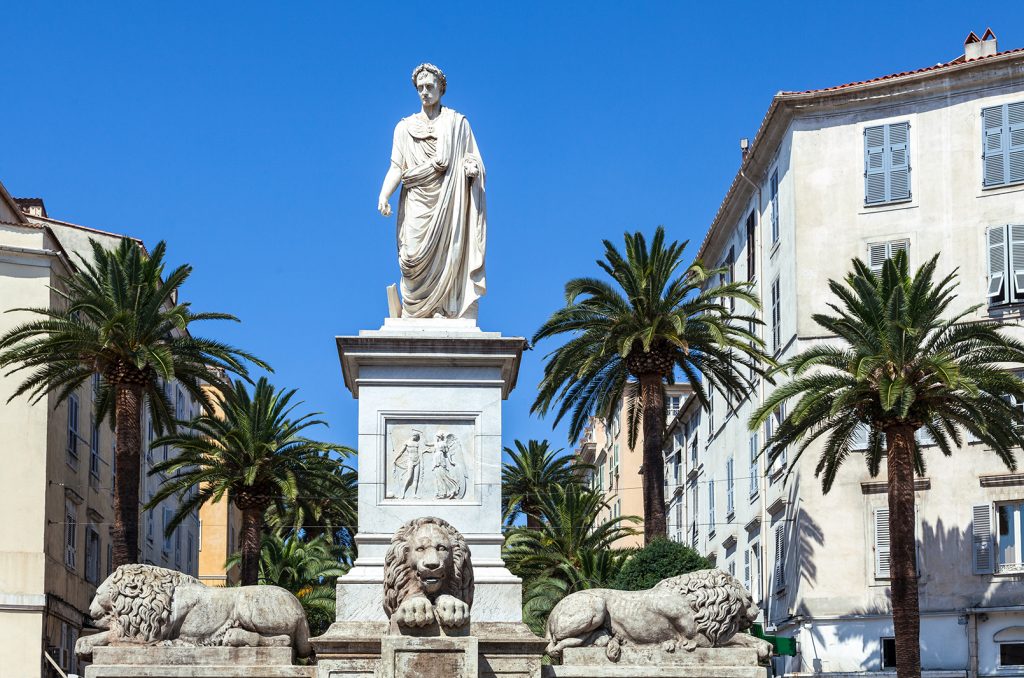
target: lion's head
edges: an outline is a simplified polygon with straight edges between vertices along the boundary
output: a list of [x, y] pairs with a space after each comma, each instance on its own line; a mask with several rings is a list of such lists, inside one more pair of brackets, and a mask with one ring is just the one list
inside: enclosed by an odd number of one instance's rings
[[748, 629], [758, 617], [759, 609], [752, 597], [737, 579], [717, 568], [692, 572], [663, 580], [655, 586], [655, 590], [668, 589], [686, 599], [692, 609], [698, 632], [706, 636], [715, 646], [720, 639], [726, 641], [738, 632]]
[[384, 609], [389, 618], [406, 599], [414, 595], [424, 595], [432, 601], [442, 594], [448, 594], [472, 606], [474, 583], [470, 553], [463, 535], [447, 522], [434, 516], [409, 520], [396, 531], [385, 559], [384, 584]]
[[197, 579], [176, 571], [144, 564], [129, 564], [120, 566], [101, 583], [90, 606], [90, 615], [95, 626], [110, 630], [121, 640], [140, 642], [152, 642], [164, 639], [170, 619], [174, 587], [189, 584], [201, 585]]

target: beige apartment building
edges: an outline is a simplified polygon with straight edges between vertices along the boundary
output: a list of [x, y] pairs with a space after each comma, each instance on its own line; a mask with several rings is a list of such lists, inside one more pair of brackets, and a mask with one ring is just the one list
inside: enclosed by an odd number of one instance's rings
[[[628, 433], [623, 423], [627, 416], [629, 402], [623, 397], [610, 418], [592, 417], [587, 426], [575, 451], [577, 461], [594, 466], [590, 479], [591, 487], [604, 494], [608, 507], [597, 519], [602, 520], [618, 516], [634, 516], [639, 520], [633, 525], [640, 533], [615, 541], [614, 546], [618, 548], [643, 545], [643, 494], [641, 473], [643, 452], [643, 432], [639, 430], [635, 446], [631, 449], [628, 443]], [[672, 420], [691, 391], [689, 384], [666, 385], [666, 405], [668, 421]]]
[[[59, 406], [51, 394], [35, 404], [22, 396], [7, 402], [20, 378], [0, 376], [0, 457], [7, 489], [0, 498], [0, 618], [0, 675], [24, 678], [58, 675], [44, 656], [46, 652], [66, 674], [82, 671], [72, 649], [81, 632], [96, 585], [110, 573], [112, 565], [111, 525], [114, 466], [113, 435], [107, 424], [94, 424], [93, 384], [86, 384]], [[125, 237], [49, 218], [41, 199], [15, 201], [0, 183], [0, 334], [28, 319], [29, 314], [4, 312], [13, 307], [51, 307], [58, 301], [51, 287], [72, 270], [78, 255], [87, 255], [91, 238], [113, 248]], [[198, 518], [189, 519], [169, 537], [164, 537], [163, 526], [177, 504], [172, 500], [140, 516], [140, 560], [197, 575]], [[150, 498], [161, 479], [147, 475], [154, 461], [174, 452], [163, 448], [146, 451], [142, 470], [140, 501]], [[165, 386], [182, 419], [199, 410], [198, 405], [172, 383]], [[152, 431], [145, 412], [142, 431]]]
[[[999, 318], [1020, 324], [1024, 306], [1024, 49], [999, 52], [994, 34], [968, 37], [963, 57], [916, 70], [817, 90], [776, 94], [702, 245], [700, 255], [708, 264], [726, 264], [737, 280], [751, 280], [763, 301], [764, 340], [779, 361], [818, 343], [832, 341], [811, 317], [828, 310], [827, 280], [843, 278], [855, 256], [877, 268], [896, 251], [905, 250], [914, 269], [936, 254], [942, 274], [959, 268], [958, 310], [981, 303], [976, 319]], [[760, 380], [750, 398], [730, 403], [717, 393], [707, 410], [685, 402], [671, 427], [665, 452], [671, 472], [669, 535], [695, 547], [746, 583], [761, 604], [766, 631], [797, 639], [798, 656], [775, 662], [776, 673], [832, 675], [892, 672], [895, 659], [889, 588], [887, 510], [884, 472], [872, 479], [859, 453], [848, 459], [827, 496], [813, 472], [821, 446], [813, 443], [798, 461], [792, 449], [770, 467], [756, 452], [785, 412], [781, 409], [761, 430], [748, 430], [749, 415], [774, 387]], [[948, 459], [923, 435], [928, 474], [916, 481], [923, 670], [926, 676], [1023, 676], [1024, 669], [1024, 474], [1011, 472], [980, 442], [969, 440]]]

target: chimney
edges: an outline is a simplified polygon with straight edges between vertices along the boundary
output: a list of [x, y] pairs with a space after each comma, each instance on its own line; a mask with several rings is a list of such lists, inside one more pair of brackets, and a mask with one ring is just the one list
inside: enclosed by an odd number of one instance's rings
[[744, 160], [748, 154], [749, 148], [749, 138], [741, 138], [740, 143], [741, 155]]
[[980, 40], [972, 30], [964, 41], [964, 60], [969, 61], [993, 55], [998, 52], [997, 43], [997, 39], [991, 28], [988, 27]]
[[45, 206], [42, 198], [16, 198], [13, 199], [24, 214], [31, 216], [47, 218], [47, 214]]

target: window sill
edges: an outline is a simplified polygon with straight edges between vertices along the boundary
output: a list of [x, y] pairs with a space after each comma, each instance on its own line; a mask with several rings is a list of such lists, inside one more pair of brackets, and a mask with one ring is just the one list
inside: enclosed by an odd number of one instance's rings
[[981, 189], [981, 193], [975, 197], [981, 198], [1010, 193], [1014, 193], [1024, 191], [1024, 182], [1016, 182], [1014, 183], [1006, 183], [987, 187], [982, 185]]
[[749, 503], [752, 504], [756, 503], [759, 497], [759, 493], [755, 492], [749, 496]]
[[865, 204], [862, 206], [864, 211], [857, 212], [860, 215], [864, 215], [883, 212], [898, 211], [918, 208], [919, 204], [913, 204], [913, 198], [907, 200], [884, 202], [885, 203]]
[[734, 511], [730, 511], [726, 516], [726, 522], [728, 523], [732, 523], [735, 519], [735, 513]]

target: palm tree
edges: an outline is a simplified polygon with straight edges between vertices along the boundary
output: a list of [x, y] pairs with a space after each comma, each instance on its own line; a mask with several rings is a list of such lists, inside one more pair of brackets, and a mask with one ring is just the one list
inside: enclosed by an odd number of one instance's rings
[[193, 336], [190, 327], [194, 322], [215, 319], [237, 320], [233, 316], [220, 313], [193, 313], [188, 303], [177, 301], [179, 291], [193, 269], [185, 264], [164, 275], [166, 245], [161, 241], [148, 256], [139, 243], [125, 239], [112, 251], [91, 240], [93, 261], [81, 260], [78, 268], [52, 288], [61, 302], [52, 308], [18, 308], [42, 317], [19, 325], [0, 338], [0, 368], [10, 368], [9, 375], [28, 369], [29, 373], [10, 399], [26, 394], [34, 403], [49, 393], [56, 393], [60, 404], [96, 374], [101, 376], [95, 419], [111, 421], [116, 438], [113, 543], [114, 566], [138, 561], [138, 519], [142, 408], [147, 402], [156, 431], [174, 430], [174, 407], [162, 390], [161, 383], [174, 380], [195, 399], [209, 406], [210, 400], [202, 385], [223, 386], [225, 370], [247, 378], [246, 360], [266, 369], [267, 365], [248, 353], [222, 343]]
[[665, 243], [665, 230], [659, 226], [649, 247], [642, 233], [625, 234], [625, 256], [605, 239], [605, 258], [596, 262], [615, 284], [596, 278], [575, 278], [565, 285], [566, 306], [554, 312], [533, 337], [534, 342], [559, 335], [569, 335], [567, 342], [548, 355], [541, 386], [530, 411], [545, 414], [556, 408], [555, 425], [570, 412], [569, 439], [577, 440], [590, 416], [607, 416], [624, 395], [628, 401], [628, 437], [631, 448], [635, 443], [638, 426], [643, 426], [642, 474], [645, 542], [666, 535], [663, 445], [666, 414], [664, 384], [674, 382], [677, 368], [688, 381], [702, 404], [708, 405], [709, 390], [716, 390], [738, 401], [751, 388], [750, 374], [765, 374], [760, 362], [769, 360], [762, 350], [763, 343], [751, 330], [762, 322], [752, 315], [738, 314], [732, 310], [737, 300], [756, 310], [760, 304], [748, 282], [712, 282], [727, 269], [709, 270], [698, 260], [679, 273], [686, 243]]
[[239, 382], [222, 394], [221, 415], [202, 414], [190, 423], [191, 429], [160, 438], [154, 445], [168, 444], [179, 449], [178, 456], [155, 465], [150, 474], [163, 473], [172, 476], [160, 487], [147, 506], [152, 508], [171, 495], [177, 495], [182, 503], [165, 530], [169, 533], [192, 512], [208, 501], [220, 501], [225, 495], [242, 512], [241, 580], [244, 585], [257, 584], [262, 536], [264, 532], [266, 511], [271, 505], [285, 513], [287, 504], [318, 492], [344, 492], [343, 475], [337, 472], [342, 462], [329, 454], [348, 456], [353, 450], [344, 446], [312, 440], [301, 435], [308, 427], [327, 423], [312, 418], [314, 414], [292, 416], [299, 403], [291, 404], [296, 391], [275, 390], [265, 377], [260, 377], [251, 396], [244, 383]]
[[555, 486], [564, 486], [582, 481], [582, 474], [589, 466], [575, 463], [571, 455], [558, 456], [561, 450], [550, 450], [548, 441], [529, 440], [525, 445], [516, 439], [515, 448], [505, 447], [504, 451], [511, 459], [502, 466], [502, 501], [505, 524], [510, 525], [519, 514], [525, 515], [527, 529], [537, 529], [540, 525], [538, 506], [541, 497], [545, 495]]
[[341, 549], [343, 558], [350, 562], [354, 557], [354, 536], [357, 524], [357, 472], [346, 465], [339, 465], [330, 471], [333, 477], [310, 479], [311, 486], [307, 494], [300, 495], [295, 501], [286, 503], [280, 511], [277, 506], [270, 506], [266, 515], [266, 525], [283, 537], [300, 536], [307, 542], [319, 536], [324, 536]]
[[824, 440], [815, 471], [826, 494], [832, 487], [841, 464], [850, 456], [854, 439], [865, 429], [869, 430], [865, 462], [872, 477], [880, 472], [883, 458], [886, 464], [889, 516], [891, 593], [896, 643], [897, 674], [902, 678], [920, 677], [918, 585], [915, 554], [914, 474], [925, 474], [925, 458], [915, 441], [916, 432], [924, 429], [947, 457], [961, 443], [964, 429], [991, 448], [1011, 470], [1017, 467], [1012, 450], [1024, 445], [1024, 414], [1008, 401], [1024, 401], [1024, 385], [1005, 367], [1024, 362], [1024, 344], [999, 333], [1005, 322], [968, 320], [980, 306], [973, 306], [942, 319], [955, 298], [956, 272], [934, 282], [937, 255], [911, 276], [905, 252], [894, 258], [886, 261], [879, 277], [857, 258], [844, 284], [830, 280], [829, 288], [839, 301], [829, 304], [832, 313], [813, 315], [815, 322], [841, 342], [812, 346], [778, 367], [793, 379], [777, 389], [751, 417], [751, 428], [761, 425], [785, 400], [798, 399], [764, 446], [771, 461], [790, 445], [797, 445], [794, 461], [818, 438]]

